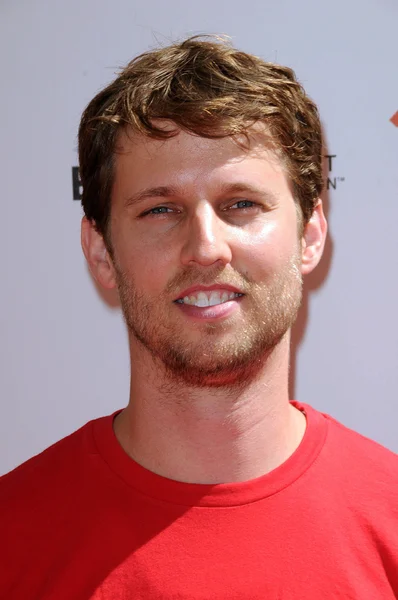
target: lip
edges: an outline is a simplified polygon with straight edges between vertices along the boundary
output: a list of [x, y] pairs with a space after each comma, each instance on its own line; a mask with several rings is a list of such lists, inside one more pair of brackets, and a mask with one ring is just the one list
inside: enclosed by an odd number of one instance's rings
[[173, 301], [175, 302], [185, 297], [200, 291], [209, 292], [213, 290], [224, 290], [235, 293], [245, 295], [242, 291], [235, 287], [227, 284], [221, 284], [210, 285], [212, 286], [196, 285], [192, 286], [181, 292], [177, 298]]
[[175, 303], [176, 308], [187, 318], [192, 321], [201, 322], [211, 322], [216, 323], [224, 320], [231, 316], [239, 310], [241, 301], [243, 301], [243, 296], [237, 297], [233, 300], [213, 306], [201, 307], [190, 305]]

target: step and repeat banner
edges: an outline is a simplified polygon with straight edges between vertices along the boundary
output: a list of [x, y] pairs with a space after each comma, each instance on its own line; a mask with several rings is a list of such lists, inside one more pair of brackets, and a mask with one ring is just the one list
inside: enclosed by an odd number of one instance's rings
[[325, 134], [324, 168], [327, 183], [324, 196], [330, 231], [323, 262], [307, 281], [302, 311], [294, 331], [291, 377], [291, 396], [308, 403], [398, 452], [398, 6], [395, 0], [332, 1], [265, 0], [184, 2], [177, 0], [140, 2], [135, 0], [2, 0], [0, 4], [1, 120], [0, 153], [1, 187], [1, 370], [0, 473], [4, 473], [93, 418], [125, 406], [128, 402], [129, 366], [127, 335], [117, 303], [98, 289], [89, 275], [80, 247], [81, 194], [77, 157], [77, 130], [81, 112], [94, 94], [113, 78], [116, 71], [138, 53], [197, 33], [229, 34], [235, 47], [294, 68], [301, 82], [320, 108]]

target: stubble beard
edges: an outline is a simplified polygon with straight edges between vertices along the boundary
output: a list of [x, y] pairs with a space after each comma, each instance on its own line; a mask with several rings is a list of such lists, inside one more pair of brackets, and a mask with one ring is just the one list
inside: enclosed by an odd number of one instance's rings
[[[130, 275], [116, 268], [118, 288], [122, 310], [129, 332], [149, 353], [156, 365], [165, 371], [171, 384], [179, 381], [194, 387], [242, 387], [255, 378], [272, 352], [286, 335], [296, 319], [302, 296], [302, 278], [300, 270], [300, 257], [297, 252], [271, 280], [263, 284], [257, 284], [236, 273], [226, 275], [226, 271], [207, 271], [205, 276], [197, 268], [184, 271], [168, 285], [165, 293], [154, 300], [138, 290]], [[184, 289], [195, 283], [209, 285], [220, 282], [234, 285], [245, 292], [246, 297], [242, 299], [246, 305], [242, 311], [246, 322], [231, 324], [228, 320], [218, 323], [200, 323], [197, 328], [200, 332], [195, 342], [187, 338], [185, 328], [190, 327], [170, 318], [170, 312], [179, 309], [171, 305], [171, 291]], [[169, 305], [169, 310], [164, 309]]]

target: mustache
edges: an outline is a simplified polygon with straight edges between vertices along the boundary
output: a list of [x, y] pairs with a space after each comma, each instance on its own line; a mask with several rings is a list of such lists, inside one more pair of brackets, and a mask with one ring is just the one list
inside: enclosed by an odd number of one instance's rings
[[213, 269], [206, 268], [206, 270], [193, 266], [180, 272], [170, 280], [166, 286], [165, 291], [167, 295], [178, 293], [181, 289], [185, 289], [194, 285], [202, 285], [206, 286], [215, 285], [230, 285], [237, 288], [243, 293], [248, 292], [254, 282], [246, 275], [238, 273], [234, 270], [217, 267]]

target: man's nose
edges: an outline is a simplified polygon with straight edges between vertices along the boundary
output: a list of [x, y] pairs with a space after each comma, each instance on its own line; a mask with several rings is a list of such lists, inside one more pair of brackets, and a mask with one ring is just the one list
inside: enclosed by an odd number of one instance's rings
[[203, 202], [188, 219], [185, 234], [185, 238], [181, 253], [181, 262], [185, 265], [191, 265], [195, 263], [202, 266], [209, 266], [219, 261], [221, 263], [225, 265], [231, 262], [232, 255], [228, 239], [228, 227], [221, 217], [217, 215], [213, 207], [208, 202]]

